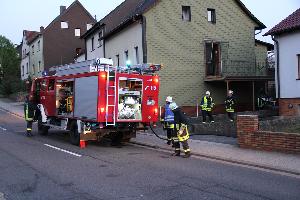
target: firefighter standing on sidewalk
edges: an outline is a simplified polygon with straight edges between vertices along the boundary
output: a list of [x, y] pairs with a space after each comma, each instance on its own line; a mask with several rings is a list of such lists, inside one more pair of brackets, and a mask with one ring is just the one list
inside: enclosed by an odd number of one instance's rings
[[174, 136], [173, 141], [174, 139], [175, 153], [172, 155], [176, 156], [180, 156], [180, 144], [181, 142], [185, 155], [182, 157], [186, 158], [190, 157], [191, 153], [190, 154], [190, 149], [188, 143], [189, 135], [187, 125], [188, 125], [188, 121], [186, 117], [181, 110], [174, 101], [169, 106], [170, 108], [174, 114], [174, 126], [175, 126], [174, 130], [175, 130], [177, 134]]
[[200, 104], [202, 112], [203, 122], [204, 123], [206, 123], [206, 117], [208, 114], [209, 120], [209, 121], [213, 123], [214, 121], [214, 119], [212, 115], [212, 109], [214, 105], [214, 103], [209, 91], [206, 91], [206, 93], [204, 97], [202, 99]]
[[235, 108], [234, 110], [235, 102], [235, 98], [233, 96], [233, 92], [234, 91], [230, 90], [228, 91], [228, 95], [225, 101], [225, 106], [227, 114], [231, 122], [235, 121], [234, 120], [234, 116]]
[[170, 108], [171, 107], [169, 107], [172, 102], [172, 97], [170, 96], [169, 95], [166, 99], [166, 103], [164, 108], [164, 113], [162, 113], [161, 118], [161, 122], [163, 123], [163, 127], [166, 131], [167, 130], [167, 143], [169, 146], [172, 142], [172, 138], [174, 137], [174, 114]]
[[25, 119], [27, 123], [26, 135], [30, 137], [31, 135], [32, 137], [32, 126], [34, 118], [35, 110], [35, 104], [30, 100], [28, 95], [27, 95], [25, 100], [24, 107], [24, 113]]

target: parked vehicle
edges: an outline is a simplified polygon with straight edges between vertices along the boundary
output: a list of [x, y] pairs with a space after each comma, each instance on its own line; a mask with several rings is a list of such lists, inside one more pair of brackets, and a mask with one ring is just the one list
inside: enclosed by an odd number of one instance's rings
[[133, 66], [119, 67], [113, 67], [113, 63], [111, 59], [100, 58], [88, 61], [55, 67], [50, 68], [50, 74], [52, 71], [55, 75], [38, 78], [34, 80], [31, 88], [30, 97], [36, 102], [38, 109], [38, 132], [42, 135], [47, 135], [49, 128], [68, 130], [70, 133], [70, 142], [75, 145], [79, 145], [80, 141], [97, 140], [101, 140], [104, 136], [108, 136], [114, 134], [123, 134], [123, 139], [128, 140], [136, 135], [137, 129], [143, 129], [151, 123], [157, 122], [158, 114], [159, 77], [154, 73], [161, 69], [161, 65], [147, 64], [142, 64]]

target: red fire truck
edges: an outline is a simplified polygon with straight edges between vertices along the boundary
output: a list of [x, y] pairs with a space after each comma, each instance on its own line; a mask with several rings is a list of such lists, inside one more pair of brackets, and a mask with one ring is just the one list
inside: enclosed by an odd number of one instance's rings
[[50, 68], [49, 72], [55, 75], [38, 78], [33, 81], [30, 94], [30, 98], [36, 102], [38, 108], [37, 112], [38, 118], [38, 133], [42, 135], [47, 135], [49, 128], [61, 129], [69, 131], [71, 144], [78, 145], [81, 141], [96, 140], [100, 140], [105, 136], [122, 133], [124, 141], [136, 136], [136, 131], [158, 120], [158, 106], [159, 84], [159, 77], [154, 73], [161, 69], [161, 65], [151, 64], [144, 64], [122, 67], [113, 67], [113, 63], [111, 59], [100, 58], [98, 59]]

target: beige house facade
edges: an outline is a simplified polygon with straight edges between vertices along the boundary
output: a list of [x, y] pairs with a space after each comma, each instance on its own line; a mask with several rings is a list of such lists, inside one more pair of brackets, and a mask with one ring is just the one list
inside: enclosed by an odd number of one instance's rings
[[[172, 96], [179, 105], [185, 107], [186, 111], [194, 112], [206, 90], [210, 90], [217, 105], [215, 111], [220, 112], [224, 111], [223, 104], [228, 89], [233, 89], [238, 97], [242, 109], [254, 109], [256, 96], [255, 91], [262, 87], [271, 79], [265, 71], [257, 72], [256, 65], [255, 32], [266, 27], [238, 0], [229, 0], [225, 1], [211, 0], [206, 1], [194, 0], [136, 0], [130, 1], [126, 0], [108, 15], [97, 23], [99, 27], [104, 26], [105, 31], [103, 36], [104, 44], [103, 56], [114, 60], [116, 65], [116, 54], [120, 57], [119, 65], [123, 65], [125, 60], [120, 55], [124, 56], [124, 52], [129, 51], [128, 59], [135, 60], [134, 55], [137, 51], [131, 51], [138, 47], [139, 62], [164, 63], [164, 68], [159, 72], [160, 78], [160, 99], [159, 104], [163, 106], [166, 96]], [[98, 32], [93, 30], [84, 35], [86, 42]], [[119, 16], [119, 22], [113, 17]], [[126, 13], [134, 13], [128, 17]]]

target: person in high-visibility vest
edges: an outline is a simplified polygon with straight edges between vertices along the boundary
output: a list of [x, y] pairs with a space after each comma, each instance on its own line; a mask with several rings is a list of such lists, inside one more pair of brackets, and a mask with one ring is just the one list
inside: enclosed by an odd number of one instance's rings
[[210, 117], [209, 118], [209, 121], [213, 123], [214, 121], [214, 119], [212, 115], [212, 111], [214, 104], [212, 97], [210, 95], [210, 91], [206, 91], [206, 94], [202, 99], [200, 104], [202, 112], [203, 122], [204, 123], [206, 123], [206, 116]]
[[29, 99], [29, 95], [28, 97], [27, 95], [24, 103], [24, 116], [27, 123], [26, 135], [30, 137], [31, 135], [32, 137], [32, 126], [34, 118], [36, 107], [35, 109], [35, 104]]
[[234, 120], [234, 118], [235, 108], [234, 110], [235, 104], [235, 98], [233, 96], [233, 92], [234, 91], [230, 90], [228, 91], [228, 95], [225, 101], [225, 106], [227, 114], [231, 122], [235, 121]]
[[167, 132], [167, 143], [169, 146], [172, 142], [172, 138], [174, 137], [174, 114], [170, 108], [169, 107], [169, 106], [172, 102], [172, 97], [170, 96], [169, 95], [166, 99], [166, 103], [164, 107], [164, 111], [161, 116], [161, 122], [163, 123], [163, 127]]
[[190, 157], [191, 154], [190, 149], [188, 143], [189, 136], [188, 127], [188, 121], [186, 117], [181, 110], [174, 101], [169, 106], [170, 108], [174, 114], [174, 129], [176, 132], [176, 136], [174, 137], [174, 141], [175, 153], [172, 155], [176, 156], [180, 156], [180, 144], [181, 142], [182, 146], [184, 153], [185, 153], [183, 157], [186, 158]]

